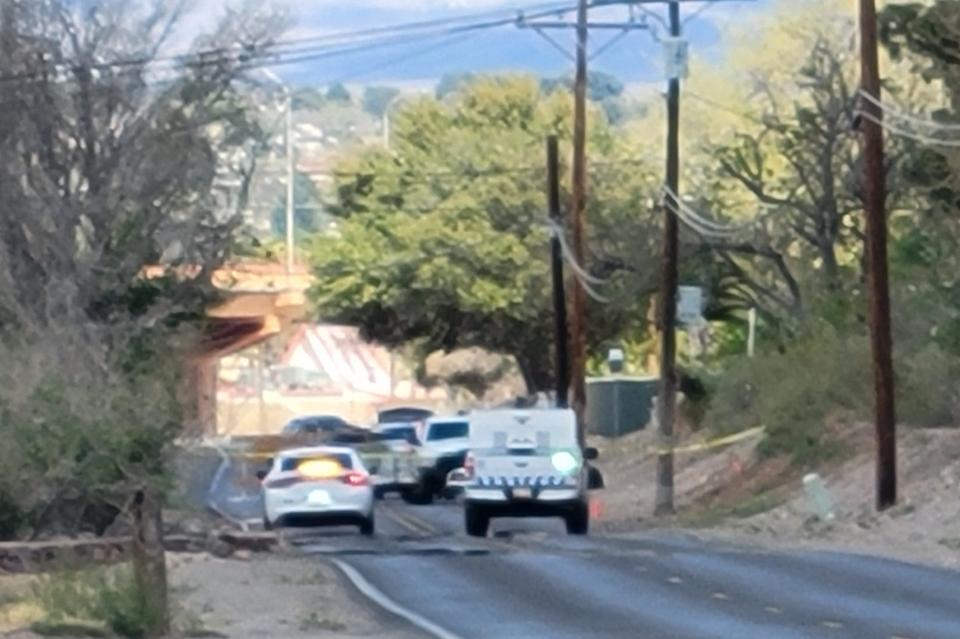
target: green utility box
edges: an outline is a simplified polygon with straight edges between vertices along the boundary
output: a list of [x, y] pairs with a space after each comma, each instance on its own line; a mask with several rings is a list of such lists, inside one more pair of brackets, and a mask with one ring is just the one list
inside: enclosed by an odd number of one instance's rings
[[657, 393], [657, 378], [616, 376], [587, 379], [587, 425], [589, 433], [609, 437], [616, 437], [628, 434], [645, 428], [651, 421], [652, 402]]

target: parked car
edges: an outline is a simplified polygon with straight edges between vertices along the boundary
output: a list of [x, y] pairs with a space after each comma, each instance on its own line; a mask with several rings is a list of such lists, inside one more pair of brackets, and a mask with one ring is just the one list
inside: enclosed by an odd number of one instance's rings
[[447, 489], [446, 478], [450, 471], [463, 466], [470, 442], [469, 438], [470, 422], [467, 416], [460, 415], [455, 417], [436, 417], [426, 420], [421, 429], [422, 441], [418, 451], [418, 482], [414, 488], [403, 493], [404, 499], [410, 503], [421, 504], [429, 504], [438, 496], [453, 496], [453, 492]]
[[375, 530], [374, 505], [374, 493], [371, 478], [360, 457], [353, 449], [344, 447], [322, 446], [293, 449], [280, 452], [273, 460], [269, 470], [256, 473], [262, 482], [264, 510], [264, 527], [269, 530], [276, 528], [339, 525], [357, 525], [363, 535], [373, 535]]
[[339, 430], [345, 429], [351, 426], [348, 422], [340, 417], [333, 415], [317, 415], [313, 416], [303, 416], [292, 419], [284, 426], [282, 433], [285, 435], [324, 435], [333, 433]]
[[419, 441], [417, 432], [418, 424], [410, 422], [398, 422], [374, 425], [371, 430], [372, 440], [382, 445], [385, 451], [380, 453], [375, 481], [375, 494], [379, 499], [392, 492], [403, 493], [415, 488], [418, 480], [417, 469]]
[[419, 407], [396, 407], [379, 411], [377, 420], [380, 424], [404, 422], [416, 422], [425, 420], [433, 416], [434, 412], [428, 409]]

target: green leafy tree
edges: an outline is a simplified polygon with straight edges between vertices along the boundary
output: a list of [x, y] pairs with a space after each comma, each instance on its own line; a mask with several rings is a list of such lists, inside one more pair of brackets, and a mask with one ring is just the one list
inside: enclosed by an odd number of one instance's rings
[[[303, 173], [296, 172], [294, 183], [294, 216], [295, 232], [299, 235], [311, 234], [321, 230], [325, 225], [326, 218], [321, 209], [321, 198], [315, 184], [311, 178]], [[275, 236], [282, 237], [286, 236], [286, 197], [285, 192], [278, 199], [271, 215], [271, 229]]]
[[[139, 595], [154, 615], [144, 633], [163, 637], [169, 629], [161, 506], [168, 484], [166, 459], [183, 424], [177, 388], [184, 352], [201, 337], [204, 304], [212, 298], [207, 275], [227, 257], [248, 189], [249, 161], [236, 176], [227, 158], [248, 157], [262, 133], [255, 121], [256, 106], [236, 87], [244, 69], [241, 60], [227, 56], [218, 64], [175, 68], [168, 82], [154, 84], [152, 62], [167, 46], [181, 16], [179, 4], [158, 0], [86, 3], [80, 12], [73, 2], [56, 0], [42, 3], [5, 2], [0, 5], [0, 76], [23, 79], [4, 82], [0, 135], [0, 354], [4, 363], [0, 385], [0, 462], [8, 471], [0, 480], [0, 501], [9, 507], [0, 534], [17, 537], [51, 533], [102, 532], [103, 521], [120, 511], [134, 528], [131, 556]], [[215, 33], [197, 40], [198, 47], [228, 50], [239, 41], [257, 53], [282, 27], [272, 13], [231, 12]], [[240, 196], [232, 210], [221, 196], [219, 176], [241, 179]], [[151, 278], [144, 267], [169, 266], [169, 272]], [[121, 67], [93, 67], [114, 60], [130, 61]]]
[[[397, 113], [395, 146], [390, 152], [368, 151], [344, 163], [331, 213], [341, 218], [337, 236], [317, 240], [312, 258], [317, 279], [312, 295], [322, 318], [359, 325], [366, 337], [391, 345], [416, 344], [422, 353], [476, 346], [515, 357], [530, 390], [549, 390], [553, 377], [551, 288], [543, 158], [546, 135], [557, 134], [563, 139], [570, 128], [570, 99], [562, 95], [543, 96], [534, 80], [520, 77], [478, 79], [441, 102], [426, 98]], [[590, 343], [598, 345], [644, 317], [643, 301], [653, 286], [657, 219], [644, 208], [657, 184], [636, 158], [625, 159], [629, 152], [594, 113], [591, 122], [591, 156], [604, 159], [593, 165], [593, 197], [590, 208], [590, 265], [595, 274], [608, 280], [601, 290], [611, 301], [590, 308]]]

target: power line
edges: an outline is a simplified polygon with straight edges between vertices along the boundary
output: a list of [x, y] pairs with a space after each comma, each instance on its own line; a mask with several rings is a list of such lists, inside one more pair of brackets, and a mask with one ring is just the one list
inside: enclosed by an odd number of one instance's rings
[[882, 101], [861, 90], [859, 93], [861, 97], [881, 109], [890, 116], [921, 127], [930, 128], [942, 131], [960, 132], [960, 125], [938, 122], [930, 119], [920, 118], [913, 115], [897, 107]]
[[[537, 16], [548, 16], [571, 8], [570, 4], [543, 3], [535, 5], [518, 7], [432, 20], [413, 22], [264, 43], [261, 48], [253, 44], [236, 44], [231, 46], [210, 48], [184, 54], [161, 56], [145, 56], [79, 65], [68, 63], [56, 63], [39, 73], [51, 73], [87, 71], [107, 71], [115, 68], [138, 67], [161, 63], [169, 63], [173, 69], [179, 66], [197, 67], [210, 66], [225, 62], [243, 62], [247, 60], [272, 54], [281, 55], [299, 54], [351, 44], [375, 36], [394, 36], [406, 33], [428, 30], [423, 36], [443, 31], [444, 26], [454, 28], [464, 22], [477, 24], [460, 25], [467, 28], [489, 28], [508, 25], [516, 21], [516, 11], [534, 11]], [[30, 79], [36, 76], [38, 72], [21, 72], [0, 77], [0, 82]]]
[[932, 146], [937, 146], [951, 148], [960, 148], [960, 140], [949, 140], [936, 138], [907, 130], [892, 124], [872, 114], [862, 111], [857, 111], [855, 114], [869, 121], [896, 135]]

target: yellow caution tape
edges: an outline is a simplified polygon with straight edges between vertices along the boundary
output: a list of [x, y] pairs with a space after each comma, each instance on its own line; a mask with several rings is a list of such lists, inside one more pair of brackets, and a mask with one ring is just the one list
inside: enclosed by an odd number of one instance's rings
[[760, 435], [765, 432], [765, 427], [760, 426], [737, 433], [701, 443], [678, 447], [670, 447], [666, 448], [654, 447], [647, 448], [648, 452], [660, 455], [671, 453], [689, 452], [693, 452], [711, 449], [728, 445]]

